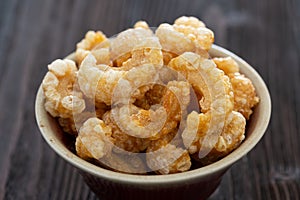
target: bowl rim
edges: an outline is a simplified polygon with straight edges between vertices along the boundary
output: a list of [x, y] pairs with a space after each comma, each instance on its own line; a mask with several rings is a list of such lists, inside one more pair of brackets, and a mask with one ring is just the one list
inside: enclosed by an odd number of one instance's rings
[[[245, 139], [239, 147], [229, 154], [220, 160], [206, 166], [181, 173], [164, 175], [140, 175], [126, 174], [105, 169], [90, 163], [82, 159], [72, 152], [53, 137], [53, 134], [45, 129], [45, 124], [49, 123], [42, 116], [48, 115], [43, 106], [44, 98], [43, 91], [40, 84], [36, 97], [35, 108], [35, 115], [38, 126], [43, 137], [51, 148], [61, 157], [66, 161], [81, 170], [94, 176], [116, 182], [134, 185], [167, 185], [185, 182], [207, 177], [215, 174], [215, 173], [224, 171], [237, 161], [247, 154], [252, 149], [253, 149], [263, 136], [269, 124], [271, 113], [271, 101], [269, 92], [265, 83], [256, 70], [241, 58], [233, 53], [217, 45], [213, 44], [209, 53], [215, 56], [222, 57], [231, 56], [240, 65], [241, 72], [251, 79], [255, 87], [259, 87], [260, 106], [264, 108], [264, 114], [259, 116], [261, 118], [258, 122], [260, 126], [255, 127], [251, 135]], [[74, 57], [74, 53], [66, 57], [70, 59]]]

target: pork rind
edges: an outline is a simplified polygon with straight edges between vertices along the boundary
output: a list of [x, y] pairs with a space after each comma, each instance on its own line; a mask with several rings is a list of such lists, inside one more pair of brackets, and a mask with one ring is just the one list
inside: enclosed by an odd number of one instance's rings
[[193, 41], [196, 47], [199, 48], [203, 49], [207, 51], [210, 49], [214, 41], [214, 33], [209, 29], [205, 27], [205, 24], [196, 18], [192, 17], [181, 17], [176, 20], [173, 26], [175, 30], [183, 34], [192, 41]]
[[158, 134], [158, 137], [161, 137], [169, 133], [176, 128], [181, 121], [183, 121], [186, 116], [187, 112], [187, 108], [190, 102], [190, 85], [188, 82], [182, 81], [170, 81], [167, 85], [167, 90], [163, 97], [162, 98], [162, 104], [165, 109], [167, 116], [165, 124]]
[[[206, 131], [206, 136], [200, 151], [204, 154], [208, 154], [209, 152], [214, 146], [222, 132], [225, 125], [225, 120], [229, 114], [233, 109], [233, 92], [228, 77], [224, 75], [223, 71], [219, 70], [211, 60], [201, 58], [200, 56], [194, 53], [185, 53], [170, 61], [169, 66], [175, 70], [182, 73], [191, 84], [195, 92], [202, 95], [199, 104], [204, 115], [209, 116], [209, 119], [207, 123], [209, 127]], [[183, 139], [187, 148], [190, 147], [191, 138], [195, 137], [198, 131], [198, 126], [194, 126], [193, 118], [188, 117], [187, 122], [187, 127], [183, 134]]]
[[123, 62], [127, 61], [132, 56], [130, 52], [146, 38], [154, 36], [153, 35], [152, 31], [148, 29], [140, 28], [136, 28], [134, 29], [129, 29], [122, 32], [115, 38], [111, 40], [111, 55], [112, 59], [114, 62], [115, 66], [119, 67], [123, 65]]
[[149, 26], [146, 21], [137, 21], [134, 26], [135, 30], [137, 28], [147, 29], [150, 29]]
[[[99, 64], [109, 64], [110, 62], [110, 58], [108, 50], [109, 44], [107, 39], [105, 35], [100, 31], [94, 32], [96, 31], [88, 31], [85, 36], [85, 38], [80, 41], [76, 46], [77, 47], [76, 52], [76, 61], [79, 65], [79, 67], [81, 63], [88, 54], [91, 53], [95, 56], [98, 61], [99, 59]], [[102, 50], [92, 51], [92, 50], [98, 46], [100, 46], [100, 44], [102, 44], [100, 49]]]
[[72, 61], [67, 59], [63, 60], [58, 59], [52, 62], [48, 67], [49, 71], [44, 78], [42, 84], [43, 89], [45, 97], [45, 109], [54, 117], [68, 118], [72, 118], [73, 114], [77, 114], [82, 112], [85, 108], [85, 102], [83, 98], [82, 93], [80, 92], [73, 91], [73, 86], [76, 80], [76, 75], [77, 69], [75, 63]]
[[79, 156], [84, 159], [93, 159], [98, 160], [106, 155], [110, 154], [112, 150], [113, 145], [113, 140], [111, 137], [112, 132], [111, 127], [107, 126], [103, 121], [97, 118], [89, 118], [83, 125], [80, 129], [80, 131], [76, 139], [76, 151]]
[[176, 22], [172, 25], [165, 23], [161, 24], [157, 29], [155, 33], [157, 37], [158, 37], [163, 48], [164, 63], [167, 64], [173, 58], [186, 52], [194, 52], [204, 57], [208, 58], [208, 54], [207, 52], [211, 47], [214, 40], [214, 33], [210, 29], [206, 28], [204, 23], [194, 17], [181, 17], [174, 21]]
[[238, 112], [242, 113], [247, 120], [250, 119], [250, 116], [253, 112], [253, 108], [258, 104], [259, 100], [259, 99], [256, 94], [255, 89], [250, 79], [247, 78], [243, 75], [239, 73], [235, 73], [231, 75], [230, 74], [230, 79], [234, 92], [234, 110], [238, 111]]
[[153, 150], [150, 146], [147, 151], [146, 158], [148, 166], [154, 171], [159, 174], [170, 174], [174, 173], [183, 172], [189, 170], [191, 166], [191, 160], [188, 151], [178, 147], [172, 144], [168, 143], [165, 145], [163, 145], [158, 149], [153, 148]]
[[134, 67], [138, 67], [145, 64], [152, 64], [158, 68], [161, 68], [163, 65], [163, 59], [162, 48], [157, 37], [146, 37], [144, 40], [140, 41], [140, 43], [135, 46], [130, 53], [131, 53], [131, 58], [130, 58], [126, 61], [122, 63], [122, 69], [128, 70], [134, 68]]
[[230, 57], [220, 58], [217, 57], [212, 59], [219, 69], [223, 70], [226, 75], [228, 75], [239, 72], [239, 67], [237, 63]]
[[[182, 33], [175, 30], [173, 26], [169, 24], [165, 23], [162, 23], [157, 29], [155, 33], [156, 36], [158, 37], [162, 47], [165, 52], [170, 52], [174, 55], [180, 55], [185, 52], [193, 52], [197, 49], [194, 43]], [[167, 55], [170, 56], [170, 54]]]
[[132, 136], [121, 130], [113, 119], [111, 115], [111, 111], [108, 111], [108, 112], [104, 114], [103, 119], [106, 125], [107, 125], [112, 128], [112, 136], [114, 139], [114, 144], [120, 149], [114, 149], [118, 152], [124, 152], [124, 151], [128, 152], [137, 153], [146, 150], [150, 142], [148, 138], [141, 138]]
[[214, 58], [213, 60], [217, 65], [218, 68], [222, 69], [225, 73], [225, 74], [229, 76], [231, 84], [232, 84], [234, 95], [234, 110], [239, 112], [243, 114], [246, 119], [248, 120], [253, 112], [253, 108], [258, 104], [259, 100], [259, 99], [256, 94], [255, 89], [250, 79], [249, 79], [242, 74], [239, 73], [239, 67], [237, 63], [230, 57], [225, 57], [227, 58]]
[[[206, 137], [210, 137], [207, 134], [210, 127], [210, 122], [212, 119], [210, 113], [206, 114], [193, 112], [188, 116], [187, 123], [187, 127], [184, 131], [182, 135], [183, 141], [189, 152], [195, 159], [199, 160], [204, 164], [209, 164], [216, 161], [221, 157], [226, 155], [238, 146], [239, 146], [245, 137], [245, 131], [246, 121], [242, 114], [238, 112], [233, 111], [227, 116], [224, 127], [220, 135], [219, 135], [216, 143], [212, 144], [213, 146], [208, 154], [203, 157], [200, 151], [202, 146], [207, 145], [205, 140]], [[194, 130], [198, 131], [194, 137]]]
[[111, 105], [111, 99], [113, 91], [116, 86], [118, 82], [127, 72], [116, 70], [108, 66], [103, 65], [99, 66], [95, 63], [97, 62], [95, 58], [92, 54], [88, 54], [82, 63], [78, 73], [78, 81], [80, 88], [85, 95], [89, 98], [95, 100], [96, 106], [99, 104], [104, 103], [107, 105]]
[[62, 127], [63, 131], [72, 135], [73, 135], [77, 136], [80, 128], [86, 120], [94, 116], [93, 113], [84, 111], [84, 112], [77, 114], [70, 118], [58, 118], [59, 125]]

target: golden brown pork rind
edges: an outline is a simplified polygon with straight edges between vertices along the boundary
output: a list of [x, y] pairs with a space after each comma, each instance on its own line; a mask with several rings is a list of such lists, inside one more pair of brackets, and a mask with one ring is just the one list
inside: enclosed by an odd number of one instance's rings
[[110, 154], [112, 150], [113, 144], [113, 140], [111, 137], [112, 132], [111, 127], [107, 126], [103, 121], [97, 118], [91, 118], [86, 121], [80, 129], [78, 136], [77, 135], [75, 146], [76, 144], [76, 151], [79, 156], [84, 159], [93, 159], [98, 160], [106, 155]]
[[242, 74], [239, 73], [239, 67], [237, 63], [231, 57], [228, 57], [224, 58], [214, 58], [213, 60], [216, 64], [218, 68], [223, 70], [227, 76], [229, 76], [232, 86], [234, 94], [234, 110], [239, 112], [243, 114], [246, 119], [249, 120], [250, 116], [253, 112], [253, 108], [258, 104], [259, 100], [259, 98], [257, 97], [255, 89], [250, 79], [249, 79]]
[[[101, 64], [109, 64], [110, 62], [110, 58], [108, 50], [109, 44], [107, 39], [105, 35], [100, 31], [94, 32], [96, 31], [88, 31], [85, 36], [76, 46], [76, 52], [75, 54], [76, 58], [76, 62], [77, 62], [79, 66], [86, 56], [90, 53], [92, 53]], [[105, 50], [94, 51], [92, 50], [101, 44], [104, 44], [100, 46]]]
[[83, 96], [81, 92], [73, 91], [73, 85], [75, 84], [76, 78], [77, 69], [74, 61], [68, 60], [69, 59], [62, 60], [58, 59], [49, 64], [48, 67], [49, 71], [44, 78], [42, 84], [43, 91], [45, 96], [45, 108], [53, 117], [72, 118], [74, 114], [81, 113], [85, 108], [85, 102]]

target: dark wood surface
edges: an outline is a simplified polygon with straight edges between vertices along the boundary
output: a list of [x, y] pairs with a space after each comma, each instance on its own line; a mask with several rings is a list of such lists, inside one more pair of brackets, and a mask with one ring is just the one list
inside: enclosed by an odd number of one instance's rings
[[194, 15], [205, 21], [208, 27], [215, 31], [216, 43], [238, 54], [255, 67], [264, 79], [270, 91], [273, 105], [271, 122], [264, 137], [254, 150], [238, 162], [226, 173], [220, 186], [210, 199], [263, 199], [300, 199], [300, 86], [300, 0], [219, 0], [215, 1], [203, 0], [70, 0], [0, 0], [0, 199], [96, 199], [76, 170], [56, 155], [48, 146], [42, 138], [36, 125], [34, 113], [34, 103], [36, 91], [47, 69], [47, 64], [57, 58], [61, 58], [74, 51], [75, 45], [88, 30], [101, 30], [111, 36], [132, 25], [139, 19], [146, 19], [152, 27], [162, 22], [170, 22], [182, 15]]

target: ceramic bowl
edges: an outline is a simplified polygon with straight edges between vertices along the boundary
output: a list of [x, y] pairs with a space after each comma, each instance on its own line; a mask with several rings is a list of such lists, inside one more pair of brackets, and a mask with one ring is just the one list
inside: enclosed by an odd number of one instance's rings
[[[252, 80], [260, 100], [259, 104], [255, 108], [247, 127], [245, 139], [241, 145], [227, 156], [216, 162], [207, 166], [182, 173], [166, 175], [133, 175], [116, 172], [105, 169], [90, 163], [78, 157], [70, 147], [71, 139], [67, 135], [63, 133], [56, 120], [49, 115], [44, 108], [44, 95], [41, 86], [37, 93], [35, 106], [36, 118], [41, 134], [52, 149], [67, 162], [77, 168], [92, 191], [96, 193], [101, 200], [125, 200], [140, 199], [144, 200], [149, 199], [166, 199], [179, 200], [184, 199], [193, 200], [206, 199], [213, 193], [218, 186], [225, 172], [236, 162], [248, 153], [260, 141], [266, 130], [269, 122], [271, 111], [271, 104], [269, 92], [263, 80], [260, 76], [251, 66], [238, 56], [214, 44], [209, 53], [213, 56], [223, 57], [230, 56], [236, 60], [240, 67], [240, 71]], [[74, 59], [74, 54], [70, 54], [67, 58]]]

